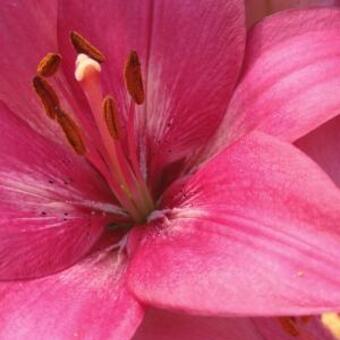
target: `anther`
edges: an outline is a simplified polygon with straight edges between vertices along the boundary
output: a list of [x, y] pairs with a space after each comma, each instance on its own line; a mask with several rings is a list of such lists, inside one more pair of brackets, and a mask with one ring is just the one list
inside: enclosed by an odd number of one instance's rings
[[58, 97], [56, 93], [53, 89], [52, 87], [46, 80], [39, 76], [35, 76], [33, 79], [33, 86], [35, 90], [35, 91], [40, 98], [46, 112], [48, 116], [53, 120], [56, 116], [56, 111], [58, 110], [59, 106], [59, 101]]
[[296, 337], [300, 335], [299, 331], [297, 329], [294, 319], [290, 317], [279, 317], [278, 320], [283, 330], [288, 334], [294, 337]]
[[87, 40], [80, 34], [74, 31], [73, 30], [70, 34], [70, 38], [73, 46], [77, 52], [78, 53], [83, 53], [87, 55], [91, 58], [94, 59], [100, 63], [104, 62], [105, 61], [105, 57], [102, 52], [101, 52]]
[[103, 102], [103, 113], [105, 122], [107, 127], [110, 134], [114, 139], [118, 139], [120, 134], [120, 128], [118, 120], [117, 108], [113, 98], [109, 96], [106, 96]]
[[48, 53], [40, 62], [38, 65], [37, 69], [37, 73], [41, 76], [45, 77], [49, 77], [55, 74], [57, 71], [59, 67], [61, 60], [61, 58], [59, 54], [53, 53]]
[[138, 55], [136, 51], [131, 51], [129, 55], [126, 63], [124, 72], [126, 84], [129, 93], [133, 99], [137, 104], [142, 104], [144, 101], [144, 91], [141, 70], [141, 66]]
[[83, 155], [86, 153], [86, 149], [78, 127], [71, 117], [69, 116], [64, 112], [60, 110], [59, 111], [57, 115], [57, 120], [63, 131], [68, 141], [78, 155]]

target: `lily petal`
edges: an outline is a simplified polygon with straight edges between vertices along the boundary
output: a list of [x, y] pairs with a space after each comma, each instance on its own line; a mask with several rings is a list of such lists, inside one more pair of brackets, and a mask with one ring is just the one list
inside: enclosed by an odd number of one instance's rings
[[222, 135], [230, 142], [256, 126], [268, 133], [279, 137], [287, 141], [294, 141], [313, 130], [320, 125], [339, 114], [340, 98], [337, 94], [337, 90], [340, 86], [340, 71], [338, 67], [340, 60], [340, 45], [335, 43], [340, 31], [340, 10], [332, 8], [323, 9], [293, 10], [280, 12], [263, 20], [250, 32], [243, 76], [230, 104], [226, 118], [222, 126]]
[[254, 23], [258, 21], [264, 17], [273, 13], [294, 7], [304, 8], [308, 7], [317, 6], [336, 6], [340, 5], [340, 0], [246, 0], [247, 18], [247, 24], [250, 28]]
[[299, 317], [290, 317], [268, 318], [254, 318], [253, 321], [259, 332], [262, 335], [263, 339], [288, 340], [294, 339], [299, 340], [334, 340], [334, 338], [328, 330], [322, 324], [320, 316], [303, 316]]
[[335, 182], [340, 188], [340, 116], [337, 117], [327, 122], [310, 133], [297, 141], [295, 145], [303, 151], [321, 166]]
[[109, 339], [126, 340], [132, 336], [143, 317], [143, 311], [141, 307], [126, 290], [124, 287], [126, 259], [123, 255], [108, 249], [99, 251], [71, 268], [55, 275], [31, 281], [0, 283], [0, 337], [9, 340], [25, 339], [30, 340], [57, 339]]
[[56, 30], [57, 18], [57, 1], [53, 0], [34, 0], [29, 2], [21, 0], [14, 2], [10, 0], [5, 0], [1, 2], [0, 15], [0, 43], [2, 47], [2, 52], [0, 56], [1, 71], [0, 80], [0, 100], [6, 104], [10, 109], [22, 118], [27, 120], [33, 126], [41, 132], [51, 133], [48, 128], [51, 124], [44, 114], [38, 114], [42, 111], [39, 100], [35, 100], [32, 85], [32, 78], [36, 73], [36, 69], [39, 62], [48, 52], [57, 52], [57, 34]]
[[86, 161], [79, 157], [74, 157], [73, 151], [63, 148], [59, 145], [49, 141], [34, 131], [24, 122], [4, 106], [0, 104], [1, 120], [0, 172], [0, 279], [12, 279], [32, 277], [46, 275], [69, 266], [89, 251], [104, 229], [106, 224], [111, 221], [113, 217], [112, 213], [120, 211], [111, 204], [112, 197], [104, 181]]
[[[66, 57], [66, 65], [73, 67], [75, 55], [68, 43], [68, 35], [71, 30], [79, 31], [97, 46], [106, 56], [102, 73], [105, 93], [113, 93], [120, 111], [126, 118], [131, 104], [124, 89], [123, 69], [126, 58], [131, 50], [137, 50], [141, 60], [146, 94], [146, 103], [137, 109], [136, 119], [142, 153], [147, 149], [146, 161], [153, 161], [149, 165], [150, 179], [160, 178], [160, 173], [165, 166], [192, 153], [195, 148], [200, 146], [214, 133], [224, 114], [240, 70], [244, 50], [245, 40], [244, 6], [242, 1], [238, 0], [225, 1], [213, 0], [198, 2], [193, 8], [191, 0], [159, 1], [111, 1], [103, 0], [95, 3], [88, 1], [61, 1], [59, 40], [62, 52]], [[69, 78], [73, 77], [72, 67], [68, 72]]]
[[131, 289], [142, 301], [156, 306], [179, 309], [196, 313], [219, 315], [286, 315], [319, 313], [326, 310], [336, 310], [340, 308], [339, 276], [340, 244], [340, 191], [324, 172], [295, 147], [268, 136], [256, 133], [228, 148], [185, 182], [179, 182], [170, 189], [163, 202], [164, 210], [150, 217], [152, 223], [143, 231], [138, 227], [132, 233], [130, 250], [133, 255], [128, 282]]
[[[49, 52], [58, 53], [57, 34], [57, 0], [34, 0], [30, 2], [19, 0], [14, 3], [10, 0], [5, 0], [1, 2], [0, 13], [0, 43], [2, 50], [0, 57], [1, 70], [0, 77], [0, 101], [6, 105], [14, 115], [18, 116], [25, 121], [35, 130], [49, 139], [62, 145], [69, 145], [61, 129], [55, 122], [48, 118], [42, 107], [40, 100], [33, 89], [32, 80], [36, 74], [39, 61]], [[77, 123], [81, 127], [87, 146], [87, 156], [104, 177], [108, 178], [107, 170], [100, 154], [101, 142], [94, 124], [90, 118], [88, 106], [83, 96], [76, 96], [64, 75], [62, 66], [56, 75], [48, 80], [57, 93], [62, 107]], [[65, 62], [62, 55], [61, 66]]]
[[205, 317], [193, 315], [172, 313], [168, 311], [156, 309], [149, 309], [146, 314], [143, 321], [132, 340], [147, 340], [151, 339], [164, 340], [188, 340], [186, 339], [199, 340], [205, 339], [214, 340], [276, 340], [306, 339], [315, 340], [332, 340], [334, 339], [321, 323], [320, 317], [292, 317], [270, 318], [231, 318]]
[[189, 339], [194, 340], [201, 340], [205, 339], [214, 340], [262, 340], [264, 339], [258, 331], [252, 320], [247, 318], [229, 318], [203, 317], [184, 314], [176, 314], [168, 311], [156, 309], [149, 309], [146, 314], [143, 322], [132, 339], [135, 340], [148, 340], [152, 339], [163, 340], [185, 340]]

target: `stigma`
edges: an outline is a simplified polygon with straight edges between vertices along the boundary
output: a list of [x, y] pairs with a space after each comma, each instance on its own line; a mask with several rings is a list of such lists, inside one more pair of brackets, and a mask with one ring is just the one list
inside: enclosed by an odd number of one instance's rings
[[100, 73], [101, 71], [101, 67], [99, 63], [85, 54], [82, 53], [77, 56], [76, 63], [75, 76], [76, 80], [80, 82], [81, 81], [90, 76], [94, 73]]
[[[70, 40], [76, 52], [74, 71], [74, 76], [85, 96], [89, 105], [94, 127], [100, 136], [101, 148], [100, 152], [106, 166], [109, 170], [110, 177], [107, 181], [114, 195], [121, 205], [136, 223], [145, 223], [148, 215], [154, 208], [153, 200], [141, 170], [138, 137], [135, 132], [135, 105], [143, 105], [145, 98], [142, 73], [142, 65], [136, 51], [132, 51], [127, 55], [124, 69], [121, 70], [124, 81], [124, 86], [122, 90], [126, 92], [130, 101], [126, 112], [121, 112], [119, 108], [125, 105], [118, 106], [113, 94], [104, 92], [101, 77], [103, 62], [109, 62], [101, 51], [77, 32], [70, 32]], [[47, 116], [58, 124], [71, 148], [79, 155], [84, 157], [91, 161], [91, 154], [87, 151], [90, 149], [81, 125], [76, 119], [76, 115], [65, 112], [63, 104], [53, 86], [46, 78], [58, 78], [58, 71], [62, 58], [58, 53], [49, 52], [39, 63], [37, 69], [37, 74], [33, 79], [33, 88], [40, 99]]]

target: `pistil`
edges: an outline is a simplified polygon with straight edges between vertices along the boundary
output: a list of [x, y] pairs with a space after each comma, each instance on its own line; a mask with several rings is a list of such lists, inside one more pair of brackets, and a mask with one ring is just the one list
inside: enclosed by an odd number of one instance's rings
[[[105, 61], [105, 57], [100, 51], [77, 32], [71, 32], [71, 41], [78, 54], [76, 59], [75, 76], [81, 87], [87, 99], [102, 142], [103, 149], [101, 153], [103, 157], [100, 167], [105, 166], [105, 177], [115, 196], [122, 206], [136, 223], [142, 223], [146, 221], [148, 215], [154, 208], [154, 204], [148, 188], [141, 172], [138, 154], [139, 149], [135, 129], [135, 105], [142, 105], [145, 99], [140, 61], [137, 54], [134, 50], [128, 56], [124, 71], [125, 82], [127, 90], [131, 97], [130, 109], [126, 116], [128, 117], [125, 127], [126, 134], [122, 135], [123, 116], [117, 106], [113, 97], [109, 95], [104, 96], [101, 80], [101, 63]], [[59, 125], [69, 143], [77, 154], [86, 158], [98, 166], [98, 162], [93, 157], [92, 146], [86, 142], [79, 124], [67, 113], [63, 109], [57, 94], [46, 77], [51, 77], [55, 75], [61, 63], [61, 56], [56, 53], [48, 53], [40, 62], [37, 68], [37, 75], [33, 79], [33, 86], [42, 103], [47, 115]], [[127, 147], [123, 147], [122, 142], [127, 135]], [[58, 87], [58, 75], [54, 80]], [[65, 90], [61, 85], [61, 91]]]
[[[103, 143], [106, 153], [113, 179], [120, 187], [123, 190], [126, 197], [133, 205], [139, 213], [138, 222], [142, 222], [153, 208], [152, 200], [147, 187], [142, 178], [138, 164], [136, 147], [128, 148], [128, 155], [125, 154], [121, 145], [121, 138], [119, 130], [120, 120], [120, 116], [118, 112], [113, 98], [109, 96], [103, 99], [103, 94], [100, 77], [101, 67], [97, 61], [84, 54], [79, 54], [77, 58], [76, 65], [75, 76], [82, 88], [86, 96]], [[128, 128], [128, 144], [131, 145], [131, 141], [135, 142], [133, 134], [135, 132]], [[127, 124], [130, 126], [130, 120]], [[139, 99], [141, 98], [139, 92]]]

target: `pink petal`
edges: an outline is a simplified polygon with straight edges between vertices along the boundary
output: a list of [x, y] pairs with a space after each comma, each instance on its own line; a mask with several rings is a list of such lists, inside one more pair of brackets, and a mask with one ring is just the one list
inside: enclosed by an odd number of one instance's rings
[[257, 125], [264, 131], [288, 141], [293, 141], [303, 136], [339, 113], [340, 98], [337, 94], [337, 90], [340, 86], [340, 70], [338, 66], [340, 61], [340, 45], [336, 44], [340, 31], [340, 10], [328, 9], [296, 10], [281, 12], [262, 21], [250, 33], [244, 74], [230, 104], [227, 115], [221, 130], [224, 137], [230, 142]]
[[196, 316], [184, 314], [177, 314], [167, 311], [155, 309], [149, 309], [143, 321], [132, 340], [148, 340], [152, 339], [163, 340], [185, 340], [189, 339], [194, 340], [203, 340], [207, 339], [212, 340], [251, 340], [255, 339], [264, 340], [289, 340], [293, 339], [329, 340], [333, 339], [320, 322], [320, 317], [293, 317], [271, 318], [225, 318]]
[[[0, 13], [0, 43], [2, 50], [0, 57], [1, 70], [0, 93], [0, 99], [13, 113], [29, 123], [29, 125], [47, 138], [69, 147], [65, 137], [59, 126], [48, 118], [42, 107], [40, 100], [34, 92], [31, 79], [35, 76], [38, 63], [48, 52], [58, 52], [57, 37], [57, 1], [51, 0], [16, 1], [5, 0], [1, 2]], [[76, 97], [66, 80], [61, 67], [56, 76], [48, 79], [59, 97], [62, 108], [73, 117], [81, 128], [83, 136], [86, 140], [87, 156], [105, 178], [108, 175], [100, 155], [102, 149], [95, 126], [90, 118], [88, 107], [84, 101], [84, 96]]]
[[338, 186], [340, 186], [340, 116], [337, 117], [329, 121], [307, 135], [298, 140], [295, 144], [298, 147], [314, 160], [325, 170]]
[[57, 18], [57, 1], [53, 0], [43, 0], [21, 1], [2, 0], [0, 10], [0, 43], [2, 51], [0, 58], [1, 67], [0, 96], [0, 101], [4, 102], [14, 113], [27, 120], [39, 130], [48, 133], [49, 120], [45, 118], [46, 114], [39, 115], [38, 113], [42, 111], [39, 100], [35, 100], [34, 93], [31, 85], [33, 76], [35, 75], [37, 66], [42, 57], [48, 52], [57, 52], [56, 28]]
[[324, 172], [294, 147], [266, 135], [254, 134], [221, 153], [185, 182], [173, 186], [165, 197], [163, 204], [164, 210], [150, 217], [153, 221], [145, 231], [137, 228], [132, 233], [130, 250], [134, 255], [129, 272], [129, 286], [139, 299], [151, 305], [184, 310], [190, 312], [217, 315], [238, 314], [242, 315], [307, 314], [339, 309], [340, 301], [338, 264], [340, 259], [340, 192]]
[[271, 339], [280, 340], [290, 340], [294, 339], [299, 340], [334, 340], [334, 338], [322, 324], [319, 316], [304, 316], [300, 317], [290, 317], [268, 318], [255, 318], [253, 321], [263, 339], [273, 340]]
[[19, 118], [13, 114], [1, 104], [0, 183], [0, 279], [10, 279], [32, 277], [48, 274], [71, 265], [86, 253], [102, 233], [107, 223], [112, 222], [113, 216], [102, 211], [115, 212], [115, 207], [111, 204], [112, 196], [101, 177], [81, 158], [73, 156], [73, 151], [64, 149], [60, 146], [44, 138], [35, 132]]
[[242, 340], [263, 340], [263, 337], [258, 332], [257, 328], [254, 324], [251, 319], [243, 318], [228, 318], [202, 317], [183, 314], [177, 314], [166, 311], [155, 309], [150, 309], [146, 314], [143, 322], [133, 338], [133, 340], [151, 340], [155, 339], [160, 340], [207, 340], [233, 340], [237, 339]]
[[106, 339], [125, 340], [131, 337], [142, 319], [143, 311], [141, 307], [130, 295], [125, 288], [125, 274], [126, 259], [123, 255], [108, 249], [94, 254], [80, 263], [67, 270], [55, 275], [31, 281], [0, 283], [0, 338], [8, 340], [24, 339], [29, 340], [58, 339]]
[[294, 7], [305, 8], [311, 6], [339, 6], [340, 2], [339, 0], [246, 0], [247, 18], [247, 23], [249, 27], [262, 18], [275, 12]]
[[139, 130], [141, 139], [146, 138], [142, 120], [146, 119], [148, 134], [147, 139], [148, 157], [152, 159], [150, 179], [159, 178], [159, 173], [164, 166], [188, 155], [210, 137], [217, 127], [223, 116], [237, 78], [242, 60], [245, 38], [244, 11], [243, 2], [238, 0], [225, 1], [219, 0], [198, 2], [193, 8], [191, 0], [159, 1], [113, 1], [101, 0], [95, 4], [89, 1], [62, 1], [60, 15], [60, 46], [65, 56], [70, 80], [73, 76], [73, 67], [75, 55], [68, 41], [69, 30], [76, 30], [82, 33], [100, 49], [107, 56], [107, 62], [103, 64], [103, 73], [105, 92], [113, 94], [116, 98], [123, 116], [127, 115], [129, 100], [124, 89], [123, 72], [124, 62], [129, 52], [133, 49], [137, 51], [141, 59], [147, 96], [146, 103], [138, 109], [137, 115]]

